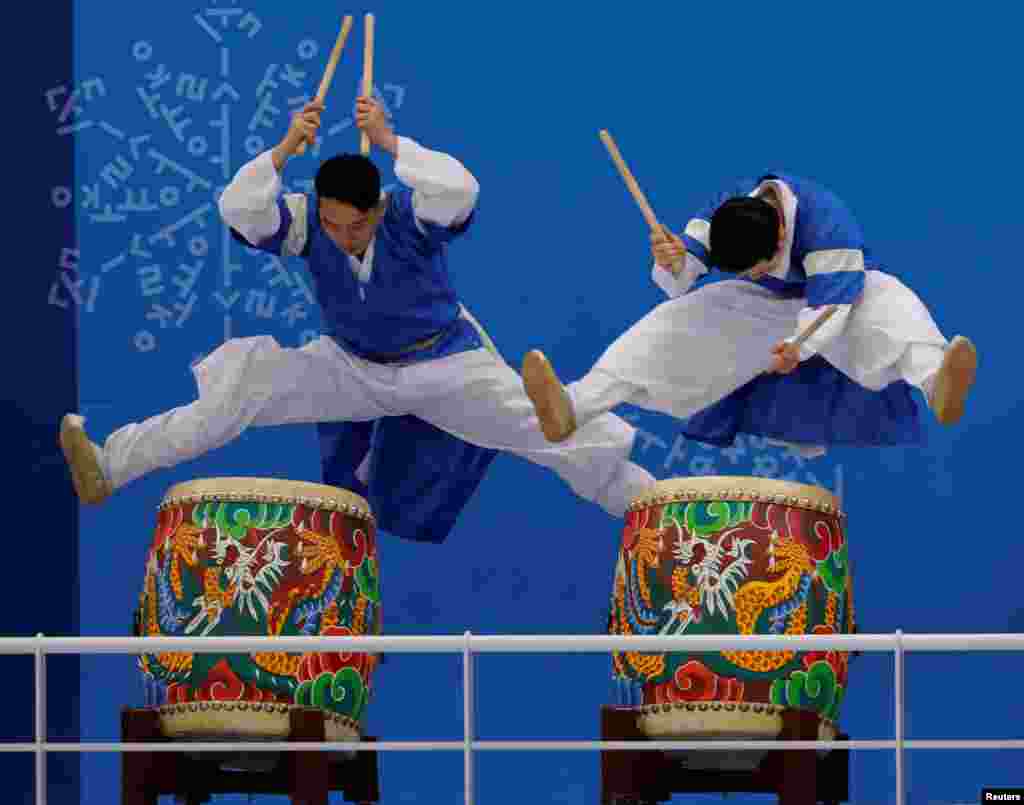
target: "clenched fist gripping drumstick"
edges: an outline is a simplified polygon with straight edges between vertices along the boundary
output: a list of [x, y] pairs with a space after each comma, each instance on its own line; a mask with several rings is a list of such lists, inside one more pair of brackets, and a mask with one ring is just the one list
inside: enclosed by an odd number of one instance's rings
[[[323, 103], [328, 92], [353, 22], [352, 15], [346, 15], [343, 20], [339, 34], [329, 59], [316, 96], [316, 101]], [[299, 155], [305, 153], [307, 146], [306, 142], [301, 142], [297, 147], [295, 153]]]
[[836, 306], [832, 305], [826, 307], [820, 315], [806, 328], [800, 334], [792, 343], [798, 348], [820, 328], [837, 310]]

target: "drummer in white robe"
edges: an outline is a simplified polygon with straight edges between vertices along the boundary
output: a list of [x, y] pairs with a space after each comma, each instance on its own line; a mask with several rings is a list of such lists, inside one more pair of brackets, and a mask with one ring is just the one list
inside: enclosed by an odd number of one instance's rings
[[[896, 277], [877, 269], [853, 214], [835, 194], [811, 181], [781, 173], [768, 173], [719, 194], [690, 220], [680, 238], [667, 231], [652, 234], [655, 281], [670, 297], [618, 338], [581, 380], [564, 388], [544, 354], [533, 350], [524, 358], [523, 379], [547, 439], [557, 443], [622, 402], [688, 420], [683, 434], [704, 443], [728, 447], [739, 433], [768, 437], [816, 455], [831, 445], [877, 446], [921, 443], [923, 436], [912, 389], [920, 389], [939, 422], [949, 425], [959, 421], [978, 366], [975, 346], [964, 336], [946, 340], [922, 301]], [[836, 311], [799, 349], [792, 342], [829, 305]], [[677, 275], [669, 266], [683, 264]]]

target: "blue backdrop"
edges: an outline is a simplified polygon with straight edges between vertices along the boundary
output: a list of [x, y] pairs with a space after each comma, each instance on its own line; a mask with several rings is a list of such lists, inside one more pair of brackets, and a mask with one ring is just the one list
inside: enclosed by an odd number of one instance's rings
[[[46, 76], [34, 102], [46, 110], [45, 139], [55, 150], [74, 142], [75, 166], [34, 176], [38, 209], [73, 217], [78, 233], [47, 236], [34, 258], [48, 278], [27, 303], [63, 321], [79, 320], [79, 404], [96, 436], [194, 398], [189, 364], [230, 337], [267, 333], [292, 346], [316, 336], [320, 324], [302, 264], [250, 253], [230, 241], [216, 214], [216, 195], [240, 165], [283, 136], [290, 112], [315, 92], [342, 14], [377, 13], [376, 85], [401, 131], [463, 160], [483, 185], [478, 226], [451, 254], [462, 297], [515, 366], [529, 347], [545, 348], [568, 378], [583, 373], [609, 342], [662, 298], [650, 281], [647, 229], [596, 135], [609, 127], [662, 219], [678, 231], [699, 202], [730, 179], [778, 165], [831, 186], [853, 207], [883, 264], [919, 291], [946, 334], [968, 333], [979, 346], [982, 372], [965, 421], [951, 430], [929, 424], [926, 450], [841, 451], [810, 463], [755, 441], [724, 452], [678, 441], [670, 419], [626, 409], [643, 431], [636, 458], [659, 477], [722, 473], [772, 476], [819, 484], [840, 493], [848, 510], [860, 627], [865, 632], [1023, 632], [1017, 565], [1024, 557], [1014, 526], [986, 520], [1014, 498], [1024, 397], [1012, 324], [1024, 284], [1018, 262], [1020, 164], [1016, 157], [1015, 21], [973, 6], [971, 16], [930, 8], [926, 17], [893, 6], [769, 5], [745, 8], [686, 4], [584, 10], [576, 4], [421, 4], [385, 0], [368, 9], [237, 0], [197, 4], [131, 4], [94, 0], [74, 18], [74, 72]], [[447, 545], [380, 540], [387, 633], [601, 633], [621, 525], [573, 496], [550, 472], [501, 456]], [[177, 481], [229, 473], [318, 480], [318, 450], [313, 427], [252, 430], [224, 450], [133, 484], [100, 510], [82, 510], [78, 547], [53, 556], [68, 576], [78, 562], [78, 622], [60, 628], [89, 635], [128, 634], [158, 500]], [[594, 738], [600, 704], [610, 700], [608, 656], [491, 656], [479, 661], [479, 736], [485, 739]], [[1024, 666], [1016, 656], [912, 656], [908, 663], [908, 736], [914, 738], [1017, 737], [1023, 709], [1011, 684]], [[389, 740], [461, 737], [461, 670], [453, 657], [394, 655], [382, 667], [368, 727]], [[479, 758], [479, 802], [595, 802], [598, 777], [597, 753], [487, 753]], [[980, 786], [1019, 783], [1018, 758], [1011, 752], [910, 752], [908, 782], [911, 803], [974, 802]], [[85, 740], [115, 740], [120, 706], [142, 701], [131, 658], [81, 659], [81, 730]], [[361, 71], [362, 24], [355, 28], [328, 99], [321, 147], [288, 167], [288, 188], [307, 188], [320, 156], [358, 147], [350, 111]], [[461, 758], [398, 752], [384, 757], [384, 802], [461, 802]], [[854, 664], [843, 727], [858, 739], [892, 736], [891, 658], [863, 656]], [[892, 802], [893, 760], [887, 752], [854, 754], [854, 799], [862, 803]], [[80, 802], [116, 801], [117, 756], [85, 755]], [[65, 501], [71, 486], [58, 478], [46, 488]], [[376, 155], [388, 183], [395, 181], [390, 157]], [[24, 609], [24, 630], [46, 630]]]

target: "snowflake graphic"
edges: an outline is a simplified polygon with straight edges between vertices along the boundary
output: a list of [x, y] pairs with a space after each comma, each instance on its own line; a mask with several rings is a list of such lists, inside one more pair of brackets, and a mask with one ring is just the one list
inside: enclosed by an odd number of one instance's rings
[[[90, 163], [102, 163], [89, 176], [52, 189], [52, 204], [79, 216], [79, 243], [60, 247], [49, 304], [88, 314], [104, 311], [104, 297], [116, 299], [117, 320], [126, 322], [125, 335], [139, 352], [153, 352], [169, 340], [182, 338], [196, 320], [223, 322], [222, 339], [229, 340], [242, 320], [281, 340], [304, 344], [316, 337], [319, 318], [308, 274], [297, 258], [280, 259], [237, 244], [219, 218], [216, 200], [239, 167], [281, 140], [292, 114], [313, 97], [333, 42], [304, 38], [280, 53], [267, 46], [261, 17], [233, 4], [188, 11], [195, 39], [185, 47], [171, 35], [162, 43], [157, 31], [124, 43], [125, 66], [116, 76], [88, 77], [75, 86], [61, 85], [44, 92], [44, 101], [54, 116], [57, 137], [76, 136]], [[313, 192], [313, 177], [323, 149], [356, 151], [359, 134], [351, 114], [339, 120], [326, 118], [315, 146], [287, 166], [284, 192]], [[373, 92], [392, 120], [406, 99], [405, 86], [379, 82]], [[355, 86], [348, 97], [336, 78], [332, 93], [343, 99], [338, 108], [355, 99]], [[105, 250], [82, 254], [81, 242], [101, 243]], [[138, 305], [126, 310], [123, 301], [129, 288]], [[385, 176], [385, 191], [395, 186], [393, 177]], [[236, 60], [246, 64], [244, 71], [232, 67]]]

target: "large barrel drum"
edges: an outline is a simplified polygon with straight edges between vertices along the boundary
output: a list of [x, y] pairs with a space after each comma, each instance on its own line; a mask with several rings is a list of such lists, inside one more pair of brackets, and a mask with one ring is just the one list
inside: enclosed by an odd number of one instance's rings
[[[818, 487], [755, 477], [693, 477], [659, 482], [634, 502], [627, 514], [616, 568], [609, 623], [610, 634], [719, 635], [834, 635], [854, 632], [852, 593], [844, 515], [835, 496]], [[785, 707], [813, 711], [821, 718], [821, 739], [832, 739], [847, 686], [849, 657], [843, 651], [724, 651], [716, 652], [614, 653], [613, 676], [619, 705], [636, 709], [638, 725], [648, 737], [687, 739], [770, 739], [780, 734]]]
[[[374, 520], [365, 499], [343, 489], [301, 482], [261, 478], [215, 478], [179, 484], [169, 490], [159, 507], [155, 532], [147, 559], [135, 631], [145, 636], [316, 636], [380, 634], [381, 606]], [[365, 653], [293, 653], [258, 651], [227, 654], [172, 652], [144, 655], [139, 659], [147, 707], [158, 709], [163, 734], [183, 740], [282, 740], [288, 736], [291, 707], [317, 707], [325, 710], [328, 742], [359, 740], [377, 656]]]

